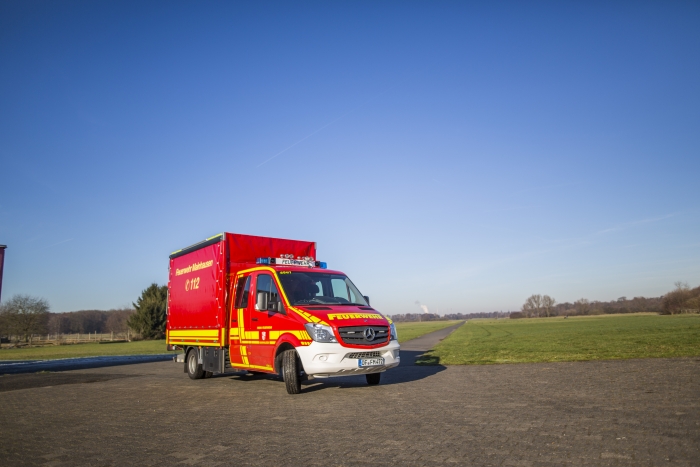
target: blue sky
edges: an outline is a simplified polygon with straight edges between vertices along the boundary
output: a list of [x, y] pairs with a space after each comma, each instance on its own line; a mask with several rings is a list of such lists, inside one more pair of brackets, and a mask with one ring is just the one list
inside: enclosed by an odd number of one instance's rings
[[56, 311], [127, 306], [152, 282], [167, 282], [168, 253], [222, 231], [317, 241], [320, 259], [347, 273], [381, 312], [418, 312], [417, 300], [439, 313], [515, 310], [533, 293], [548, 293], [560, 301], [662, 295], [679, 279], [700, 286], [700, 5], [696, 2], [316, 2], [51, 2], [7, 1], [0, 4], [0, 243], [8, 244], [2, 299], [19, 292], [44, 297]]

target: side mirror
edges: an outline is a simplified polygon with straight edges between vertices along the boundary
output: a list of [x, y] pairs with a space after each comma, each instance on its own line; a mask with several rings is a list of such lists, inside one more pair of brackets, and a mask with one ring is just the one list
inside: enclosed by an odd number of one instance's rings
[[278, 301], [277, 303], [276, 301], [275, 311], [282, 314], [286, 314], [286, 311], [282, 302], [283, 301]]
[[370, 304], [370, 300], [368, 296], [363, 296], [363, 297], [367, 303], [369, 306]]
[[263, 292], [259, 292], [257, 296], [256, 309], [259, 311], [266, 311], [268, 308], [268, 297], [267, 293]]

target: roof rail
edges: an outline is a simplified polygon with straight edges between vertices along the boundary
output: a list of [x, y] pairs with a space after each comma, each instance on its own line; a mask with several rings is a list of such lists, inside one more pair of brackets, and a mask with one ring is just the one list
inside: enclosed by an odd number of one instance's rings
[[223, 240], [224, 233], [220, 233], [192, 245], [176, 251], [171, 253], [169, 257], [171, 259], [173, 259], [213, 244], [219, 242]]

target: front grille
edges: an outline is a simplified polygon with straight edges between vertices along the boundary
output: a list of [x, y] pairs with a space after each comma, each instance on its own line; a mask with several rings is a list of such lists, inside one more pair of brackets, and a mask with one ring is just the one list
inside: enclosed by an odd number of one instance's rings
[[369, 352], [359, 352], [351, 353], [347, 354], [345, 358], [352, 359], [358, 359], [375, 358], [380, 357], [380, 352], [378, 351], [371, 351]]
[[[338, 330], [341, 338], [344, 343], [354, 345], [374, 345], [384, 343], [389, 339], [389, 330], [387, 326], [354, 326], [352, 327], [339, 327]], [[368, 340], [365, 336], [365, 331], [368, 329], [372, 329], [375, 335], [372, 340]]]

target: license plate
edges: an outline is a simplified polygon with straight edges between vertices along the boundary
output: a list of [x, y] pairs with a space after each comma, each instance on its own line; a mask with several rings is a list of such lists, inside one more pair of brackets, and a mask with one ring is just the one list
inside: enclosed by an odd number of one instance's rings
[[358, 362], [358, 366], [361, 367], [380, 366], [384, 365], [384, 358], [379, 357], [381, 358], [361, 359]]

